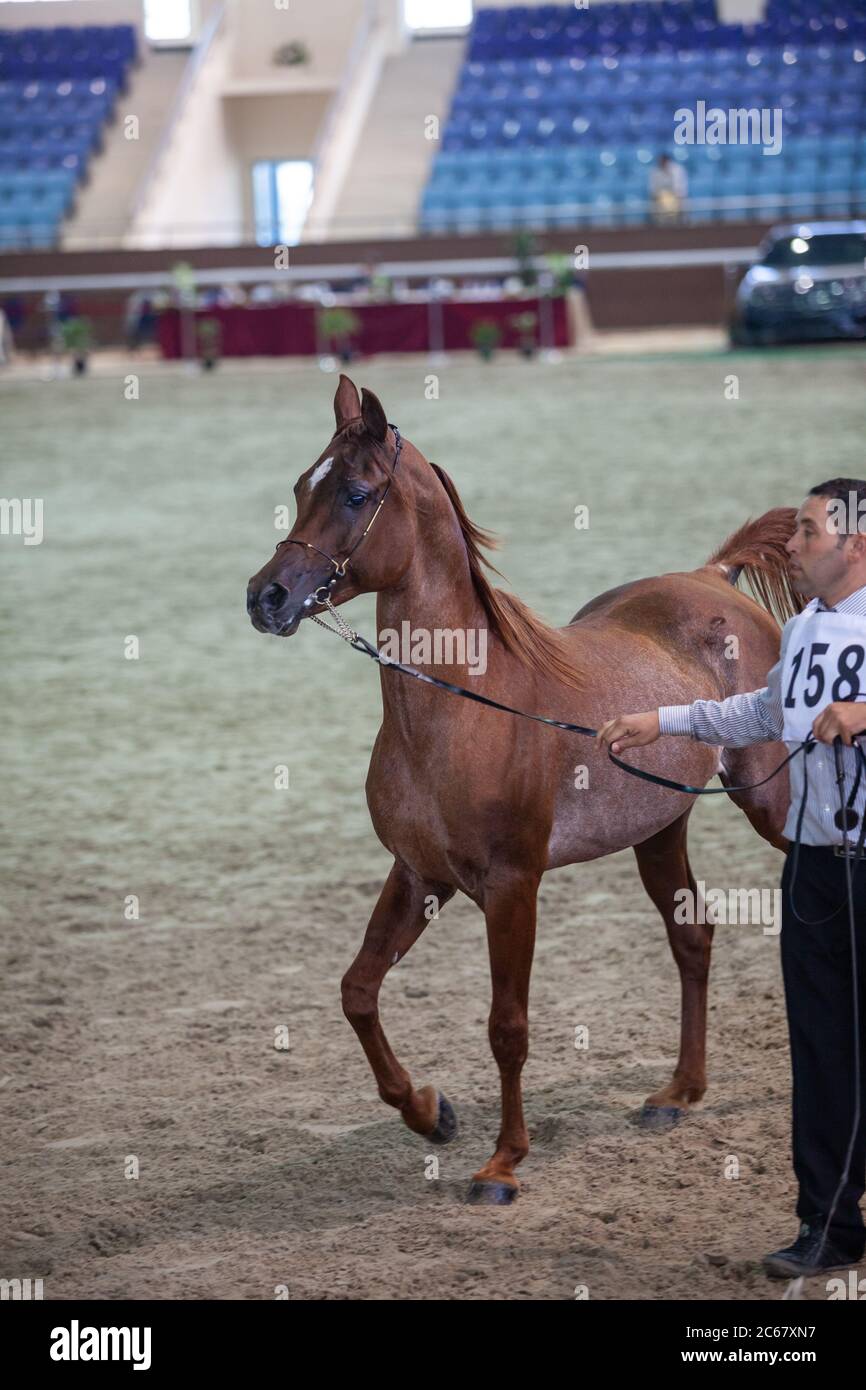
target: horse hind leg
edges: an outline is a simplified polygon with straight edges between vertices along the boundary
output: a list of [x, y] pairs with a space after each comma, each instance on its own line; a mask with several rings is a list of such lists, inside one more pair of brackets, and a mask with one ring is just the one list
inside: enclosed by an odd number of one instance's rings
[[673, 1128], [685, 1115], [690, 1105], [700, 1100], [706, 1091], [706, 1044], [707, 998], [713, 927], [710, 923], [682, 922], [676, 919], [683, 914], [674, 894], [684, 889], [691, 890], [691, 904], [698, 904], [697, 888], [687, 856], [686, 829], [690, 809], [670, 825], [634, 848], [640, 875], [647, 892], [663, 918], [681, 980], [681, 1030], [679, 1056], [671, 1081], [664, 1088], [648, 1097], [641, 1111], [640, 1122], [642, 1127], [656, 1130]]
[[[762, 786], [743, 793], [729, 792], [730, 799], [743, 811], [759, 835], [776, 848], [785, 851], [789, 843], [783, 834], [789, 803], [789, 782], [787, 769]], [[720, 780], [725, 787], [752, 784], [765, 778], [783, 761], [787, 750], [780, 743], [762, 743], [740, 748], [728, 748], [721, 750]]]

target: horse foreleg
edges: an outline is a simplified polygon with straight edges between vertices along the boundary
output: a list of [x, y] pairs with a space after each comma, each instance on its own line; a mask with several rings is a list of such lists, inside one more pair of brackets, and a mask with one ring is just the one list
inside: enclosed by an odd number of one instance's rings
[[390, 967], [407, 952], [427, 926], [427, 899], [434, 896], [441, 907], [453, 894], [454, 889], [424, 882], [395, 860], [370, 919], [361, 948], [342, 980], [342, 1001], [344, 1014], [354, 1028], [372, 1068], [381, 1099], [399, 1111], [409, 1128], [437, 1143], [445, 1143], [456, 1134], [456, 1120], [449, 1102], [431, 1085], [415, 1091], [408, 1074], [394, 1056], [380, 1023], [378, 1001], [381, 984]]
[[647, 892], [662, 916], [681, 979], [681, 1032], [679, 1058], [671, 1081], [667, 1086], [647, 1098], [641, 1114], [641, 1123], [645, 1128], [661, 1129], [670, 1128], [684, 1116], [690, 1104], [700, 1100], [706, 1089], [706, 1034], [708, 981], [713, 933], [712, 924], [682, 923], [675, 920], [676, 903], [673, 894], [684, 888], [691, 889], [693, 902], [697, 903], [697, 888], [688, 860], [686, 848], [687, 812], [669, 826], [634, 848], [641, 877]]
[[529, 1152], [529, 1140], [523, 1113], [521, 1086], [521, 1072], [528, 1052], [528, 995], [535, 936], [538, 878], [511, 878], [486, 892], [484, 901], [492, 984], [492, 1000], [489, 1018], [489, 1040], [501, 1077], [501, 1125], [495, 1152], [488, 1162], [474, 1175], [469, 1192], [469, 1202], [507, 1204], [517, 1196], [520, 1186], [513, 1169]]

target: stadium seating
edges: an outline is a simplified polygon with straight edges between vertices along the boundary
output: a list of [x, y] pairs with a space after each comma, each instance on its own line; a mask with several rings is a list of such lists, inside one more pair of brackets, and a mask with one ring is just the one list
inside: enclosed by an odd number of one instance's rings
[[[650, 216], [649, 170], [663, 149], [686, 167], [689, 217], [699, 220], [852, 213], [866, 206], [866, 0], [773, 0], [761, 25], [720, 25], [712, 0], [637, 1], [627, 5], [594, 4], [582, 12], [567, 4], [479, 10], [441, 144], [423, 198], [419, 223], [427, 231], [642, 222]], [[766, 155], [760, 144], [675, 143], [675, 111], [696, 108], [700, 100], [709, 108], [781, 111], [780, 152]]]
[[101, 145], [105, 125], [113, 117], [118, 93], [125, 88], [130, 67], [136, 58], [136, 32], [131, 25], [97, 27], [0, 30], [0, 247], [51, 247], [56, 241], [60, 224], [74, 202], [77, 185], [86, 175], [89, 158]]

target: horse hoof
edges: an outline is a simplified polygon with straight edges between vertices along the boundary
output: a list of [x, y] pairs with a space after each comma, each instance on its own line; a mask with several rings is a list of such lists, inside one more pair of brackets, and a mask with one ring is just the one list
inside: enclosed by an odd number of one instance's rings
[[519, 1192], [519, 1188], [503, 1182], [473, 1179], [467, 1195], [467, 1203], [477, 1205], [509, 1205], [515, 1200]]
[[687, 1113], [685, 1109], [675, 1106], [658, 1106], [644, 1105], [639, 1115], [638, 1122], [639, 1127], [653, 1131], [668, 1131], [677, 1126]]
[[438, 1145], [445, 1144], [454, 1139], [458, 1132], [458, 1126], [456, 1114], [450, 1102], [440, 1093], [438, 1097], [438, 1114], [436, 1126], [428, 1137], [431, 1142]]

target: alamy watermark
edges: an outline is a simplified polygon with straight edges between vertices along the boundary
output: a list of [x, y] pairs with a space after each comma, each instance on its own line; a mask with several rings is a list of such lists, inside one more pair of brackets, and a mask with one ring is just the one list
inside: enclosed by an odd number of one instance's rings
[[0, 536], [23, 536], [25, 545], [37, 545], [43, 542], [43, 516], [44, 504], [42, 498], [0, 498]]
[[781, 108], [734, 108], [726, 110], [718, 107], [708, 107], [704, 100], [698, 100], [694, 108], [679, 108], [674, 114], [674, 142], [680, 145], [762, 145], [764, 157], [780, 154], [782, 146], [782, 124], [783, 112]]
[[134, 1371], [150, 1369], [151, 1363], [151, 1327], [81, 1326], [77, 1319], [73, 1319], [69, 1327], [58, 1325], [52, 1329], [49, 1356], [53, 1361], [123, 1361], [132, 1363]]
[[857, 491], [849, 490], [847, 502], [840, 498], [826, 498], [827, 519], [826, 524], [827, 531], [834, 534], [845, 535], [866, 534], [866, 498], [858, 499]]
[[413, 628], [409, 620], [403, 620], [399, 632], [393, 628], [383, 629], [379, 634], [379, 652], [382, 663], [397, 662], [406, 665], [438, 665], [467, 667], [469, 676], [483, 675], [487, 668], [487, 629], [439, 629]]
[[19, 1301], [42, 1300], [44, 1296], [43, 1289], [43, 1279], [19, 1278], [0, 1278], [0, 1301]]
[[780, 889], [715, 888], [707, 890], [704, 881], [697, 880], [697, 894], [690, 887], [674, 891], [674, 921], [678, 924], [723, 925], [760, 925], [764, 935], [778, 935], [782, 926], [781, 908], [782, 894]]

